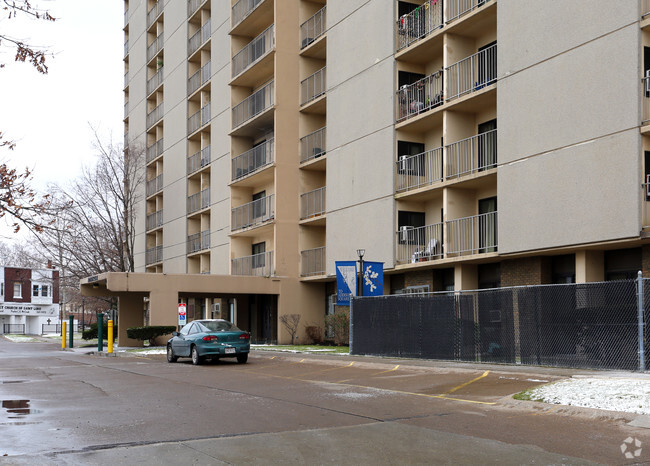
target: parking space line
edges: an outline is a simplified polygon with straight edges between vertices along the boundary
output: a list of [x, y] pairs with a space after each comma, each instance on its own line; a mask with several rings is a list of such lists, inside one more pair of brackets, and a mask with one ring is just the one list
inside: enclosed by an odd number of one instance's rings
[[307, 372], [308, 373], [303, 373], [301, 376], [309, 375], [314, 374], [318, 374], [331, 371], [338, 370], [350, 367], [354, 365], [354, 362], [351, 362], [349, 365], [320, 370]]
[[486, 371], [482, 374], [482, 375], [460, 385], [459, 385], [444, 393], [440, 396], [448, 395], [471, 384], [485, 377], [489, 374], [490, 370]]
[[[396, 365], [394, 368], [387, 370], [371, 374], [368, 376], [373, 377], [382, 374], [392, 372], [396, 370], [400, 367], [400, 365]], [[336, 383], [343, 383], [347, 382], [353, 379], [347, 379], [339, 381]]]

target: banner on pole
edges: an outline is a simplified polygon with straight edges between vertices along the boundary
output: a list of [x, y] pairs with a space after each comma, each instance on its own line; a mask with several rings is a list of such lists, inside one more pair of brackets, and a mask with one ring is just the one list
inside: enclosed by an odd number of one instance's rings
[[384, 262], [376, 262], [364, 261], [363, 266], [362, 278], [363, 296], [383, 296], [383, 291], [384, 278], [383, 269]]
[[350, 301], [352, 296], [356, 296], [357, 284], [357, 267], [355, 261], [336, 261], [337, 291], [337, 306], [350, 306]]

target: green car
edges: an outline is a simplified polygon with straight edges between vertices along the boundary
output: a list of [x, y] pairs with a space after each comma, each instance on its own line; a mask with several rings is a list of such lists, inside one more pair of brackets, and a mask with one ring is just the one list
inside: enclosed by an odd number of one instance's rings
[[207, 320], [198, 320], [191, 322], [183, 327], [180, 332], [172, 332], [173, 337], [167, 343], [167, 360], [171, 363], [177, 361], [178, 357], [191, 357], [193, 365], [199, 365], [205, 358], [218, 359], [224, 357], [236, 357], [239, 363], [246, 363], [250, 349], [250, 333], [241, 330], [229, 321], [218, 319], [211, 319]]

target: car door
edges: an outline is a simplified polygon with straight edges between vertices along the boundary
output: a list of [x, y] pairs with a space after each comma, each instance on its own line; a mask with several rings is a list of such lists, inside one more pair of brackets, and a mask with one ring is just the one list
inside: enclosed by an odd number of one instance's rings
[[190, 350], [190, 346], [189, 335], [194, 323], [190, 323], [182, 328], [179, 334], [173, 342], [173, 350], [176, 356], [189, 356]]

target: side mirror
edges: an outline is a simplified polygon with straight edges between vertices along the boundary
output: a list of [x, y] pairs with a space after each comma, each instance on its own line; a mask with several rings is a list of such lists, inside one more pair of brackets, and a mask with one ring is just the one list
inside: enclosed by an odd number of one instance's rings
[[172, 334], [172, 336], [179, 336], [179, 332], [175, 331], [173, 331]]

